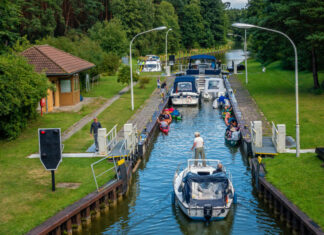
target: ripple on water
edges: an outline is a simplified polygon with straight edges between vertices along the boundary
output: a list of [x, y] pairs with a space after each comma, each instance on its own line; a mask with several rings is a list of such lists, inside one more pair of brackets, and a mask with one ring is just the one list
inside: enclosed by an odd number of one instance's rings
[[[173, 122], [168, 136], [158, 135], [144, 169], [140, 169], [133, 178], [130, 195], [114, 209], [110, 210], [106, 217], [99, 220], [97, 224], [87, 229], [85, 233], [98, 234], [196, 234], [202, 235], [207, 234], [279, 234], [283, 232], [272, 216], [266, 211], [253, 193], [251, 174], [244, 158], [238, 149], [229, 148], [224, 145], [224, 133], [226, 128], [218, 110], [213, 110], [210, 103], [204, 103], [201, 108], [178, 108], [185, 118], [179, 122]], [[187, 160], [193, 157], [191, 149], [195, 131], [199, 131], [205, 142], [207, 158], [221, 160], [225, 167], [232, 173], [234, 186], [238, 194], [238, 204], [234, 206], [226, 219], [222, 221], [207, 223], [190, 221], [178, 208], [174, 208], [171, 204], [171, 195], [173, 176], [180, 163], [185, 164]]]

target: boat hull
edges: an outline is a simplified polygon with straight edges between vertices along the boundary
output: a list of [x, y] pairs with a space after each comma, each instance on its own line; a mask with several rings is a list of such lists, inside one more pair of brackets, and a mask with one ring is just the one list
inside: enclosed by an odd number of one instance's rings
[[[226, 218], [230, 210], [230, 206], [229, 208], [221, 208], [213, 207], [212, 211], [212, 215], [210, 219], [207, 220], [204, 216], [204, 209], [203, 207], [191, 208], [190, 209], [184, 206], [181, 202], [177, 196], [175, 198], [175, 205], [179, 206], [179, 207], [184, 214], [188, 217], [193, 220], [200, 221], [215, 221], [222, 220]], [[223, 209], [223, 213], [222, 211]]]

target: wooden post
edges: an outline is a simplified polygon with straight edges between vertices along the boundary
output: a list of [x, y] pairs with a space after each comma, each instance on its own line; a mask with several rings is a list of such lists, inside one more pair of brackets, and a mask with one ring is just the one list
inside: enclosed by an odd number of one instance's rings
[[76, 229], [77, 231], [81, 231], [82, 229], [81, 212], [80, 214], [79, 212], [76, 216], [76, 227], [77, 225]]
[[86, 209], [86, 215], [85, 220], [86, 224], [90, 224], [91, 222], [91, 212], [90, 207], [89, 205]]
[[61, 235], [61, 225], [59, 225], [55, 230], [55, 235]]
[[100, 203], [98, 199], [95, 203], [95, 217], [98, 217], [96, 218], [100, 217]]
[[70, 235], [72, 235], [72, 223], [71, 219], [68, 219], [66, 223], [67, 230], [67, 234]]

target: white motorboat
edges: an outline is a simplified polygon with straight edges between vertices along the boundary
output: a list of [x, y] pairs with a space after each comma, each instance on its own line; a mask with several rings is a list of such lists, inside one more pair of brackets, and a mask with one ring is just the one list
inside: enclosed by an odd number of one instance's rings
[[179, 206], [182, 211], [191, 219], [205, 221], [220, 220], [225, 218], [228, 214], [233, 203], [236, 203], [236, 196], [232, 182], [230, 173], [226, 171], [223, 166], [222, 170], [216, 168], [220, 162], [219, 160], [201, 160], [189, 159], [187, 166], [183, 171], [179, 172], [179, 170], [175, 173], [173, 182], [174, 186], [173, 200], [174, 204]]
[[170, 98], [173, 106], [174, 105], [196, 105], [199, 103], [200, 97], [200, 93], [198, 92], [197, 85], [195, 77], [191, 76], [179, 76], [181, 77], [176, 77], [174, 82], [173, 89], [172, 87], [170, 94]]
[[224, 80], [221, 78], [212, 77], [208, 77], [206, 78], [205, 79], [205, 85], [203, 95], [202, 95], [205, 100], [209, 100], [217, 98], [221, 96], [221, 95], [225, 95], [226, 91], [225, 85], [224, 84]]
[[147, 60], [144, 65], [142, 72], [161, 72], [162, 70], [161, 62], [156, 60]]

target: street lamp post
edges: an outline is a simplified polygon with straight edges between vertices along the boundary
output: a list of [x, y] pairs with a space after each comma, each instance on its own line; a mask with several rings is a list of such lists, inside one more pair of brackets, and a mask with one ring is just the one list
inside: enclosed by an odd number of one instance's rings
[[131, 102], [132, 112], [134, 109], [134, 101], [133, 86], [133, 82], [132, 65], [132, 44], [133, 42], [138, 36], [149, 32], [163, 30], [167, 28], [166, 26], [163, 26], [159, 27], [152, 29], [139, 33], [133, 37], [130, 43], [129, 50], [130, 48], [130, 69], [131, 85]]
[[292, 45], [294, 50], [295, 58], [295, 89], [296, 109], [296, 157], [299, 157], [300, 153], [300, 134], [299, 115], [299, 105], [298, 86], [298, 58], [297, 49], [294, 43], [290, 37], [284, 33], [280, 31], [263, 27], [258, 26], [249, 24], [241, 23], [235, 23], [231, 25], [234, 27], [241, 28], [246, 30], [250, 28], [255, 28], [268, 31], [277, 33], [282, 35], [288, 39]]
[[[246, 35], [246, 28], [245, 31], [244, 44], [244, 48], [245, 64], [245, 72], [246, 76], [244, 77], [246, 77], [245, 82], [246, 80], [246, 84], [248, 84], [248, 78], [247, 63], [247, 50]], [[237, 36], [243, 38], [241, 35], [235, 34], [227, 34], [230, 36]]]
[[168, 56], [167, 51], [167, 38], [169, 31], [172, 31], [172, 29], [171, 27], [168, 31], [167, 29], [165, 43], [166, 47], [165, 48], [166, 58], [165, 63], [165, 67], [167, 67], [167, 54]]

